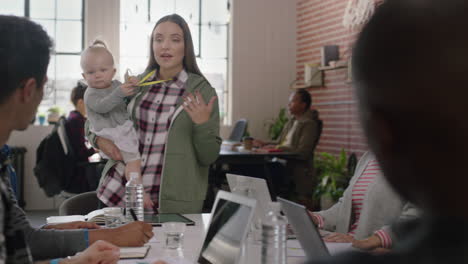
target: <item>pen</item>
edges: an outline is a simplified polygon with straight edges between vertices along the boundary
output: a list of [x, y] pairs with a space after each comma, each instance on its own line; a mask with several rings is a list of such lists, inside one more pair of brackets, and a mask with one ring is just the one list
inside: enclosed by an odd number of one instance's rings
[[134, 221], [138, 221], [137, 217], [133, 209], [134, 208], [130, 208], [129, 210], [132, 217]]

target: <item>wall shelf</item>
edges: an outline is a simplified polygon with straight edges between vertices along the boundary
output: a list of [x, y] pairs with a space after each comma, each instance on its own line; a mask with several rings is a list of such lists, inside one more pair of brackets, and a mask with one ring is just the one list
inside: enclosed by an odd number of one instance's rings
[[334, 70], [337, 69], [346, 68], [349, 66], [345, 65], [338, 65], [340, 66], [336, 65], [338, 66], [326, 66], [318, 67], [319, 70], [324, 71]]
[[308, 85], [302, 84], [304, 85], [294, 85], [290, 86], [290, 89], [294, 89], [292, 90], [299, 89], [305, 89], [314, 88], [321, 87], [323, 86], [318, 86]]

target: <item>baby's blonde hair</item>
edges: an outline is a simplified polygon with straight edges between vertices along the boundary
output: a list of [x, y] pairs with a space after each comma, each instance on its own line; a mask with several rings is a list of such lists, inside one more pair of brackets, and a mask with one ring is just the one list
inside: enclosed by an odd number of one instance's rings
[[81, 58], [80, 62], [82, 69], [84, 66], [84, 61], [86, 57], [86, 55], [93, 53], [95, 54], [104, 53], [110, 56], [112, 63], [113, 66], [114, 64], [114, 59], [112, 54], [108, 49], [106, 44], [103, 40], [97, 39], [95, 39], [90, 46], [85, 49], [81, 54]]

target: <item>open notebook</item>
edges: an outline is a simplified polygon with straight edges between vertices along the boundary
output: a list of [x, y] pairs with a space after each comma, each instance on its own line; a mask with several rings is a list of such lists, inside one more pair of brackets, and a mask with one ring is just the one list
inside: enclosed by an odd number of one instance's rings
[[151, 246], [147, 245], [140, 247], [120, 247], [120, 259], [126, 259], [141, 258], [145, 258]]
[[98, 224], [105, 224], [104, 212], [103, 209], [99, 209], [91, 212], [86, 215], [77, 215], [57, 216], [53, 216], [47, 217], [46, 222], [47, 220], [47, 224], [53, 224], [70, 222], [77, 221], [83, 221], [94, 222]]

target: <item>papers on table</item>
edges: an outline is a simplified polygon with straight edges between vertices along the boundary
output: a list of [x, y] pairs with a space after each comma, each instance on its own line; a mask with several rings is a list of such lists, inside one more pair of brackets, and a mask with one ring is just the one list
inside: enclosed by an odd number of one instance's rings
[[124, 259], [141, 258], [145, 258], [150, 248], [149, 244], [145, 246], [141, 247], [120, 247], [120, 259]]

